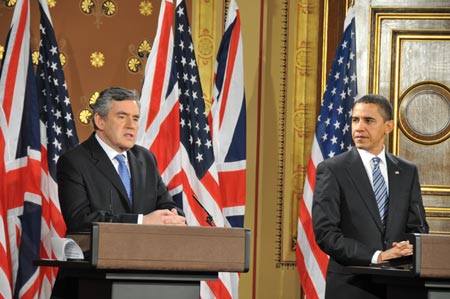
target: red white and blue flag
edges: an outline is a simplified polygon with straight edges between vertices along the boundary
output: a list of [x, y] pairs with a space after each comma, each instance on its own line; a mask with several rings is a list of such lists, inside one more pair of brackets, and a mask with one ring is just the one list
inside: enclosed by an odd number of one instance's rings
[[316, 245], [311, 216], [312, 203], [316, 172], [316, 166], [322, 161], [351, 149], [353, 145], [351, 134], [351, 115], [354, 101], [357, 96], [356, 53], [355, 18], [353, 8], [349, 8], [344, 26], [344, 33], [336, 53], [327, 81], [327, 85], [323, 97], [314, 138], [304, 186], [303, 200], [300, 202], [298, 224], [298, 232], [296, 248], [296, 258], [301, 284], [307, 299], [325, 298], [325, 286], [328, 256]]
[[[40, 0], [41, 18], [41, 28], [40, 61], [38, 68], [40, 76], [35, 78], [30, 52], [29, 0], [17, 1], [7, 44], [5, 58], [0, 77], [1, 131], [0, 140], [1, 204], [2, 208], [0, 234], [0, 262], [1, 266], [0, 293], [1, 298], [49, 298], [56, 273], [54, 269], [42, 269], [33, 265], [33, 260], [54, 257], [51, 248], [51, 236], [63, 237], [65, 233], [65, 225], [60, 212], [56, 184], [54, 178], [55, 164], [59, 155], [66, 149], [78, 143], [60, 62], [57, 48], [46, 1]], [[54, 155], [47, 159], [47, 150]], [[67, 130], [72, 130], [70, 136], [66, 136]], [[46, 102], [50, 96], [54, 103]]]
[[241, 23], [239, 10], [235, 0], [230, 0], [225, 26], [225, 31], [217, 54], [213, 98], [210, 121], [213, 129], [213, 140], [215, 156], [222, 198], [222, 210], [228, 227], [243, 227], [245, 210], [246, 194], [246, 105], [244, 89], [243, 50], [241, 31]]
[[[230, 222], [225, 213], [229, 207], [222, 200], [211, 135], [211, 130], [206, 114], [204, 101], [187, 14], [185, 0], [178, 0], [175, 12], [175, 38], [171, 35], [173, 12], [173, 2], [167, 0], [162, 2], [155, 40], [146, 66], [144, 83], [141, 95], [141, 116], [137, 142], [150, 149], [155, 155], [158, 161], [158, 167], [171, 195], [185, 214], [189, 225], [231, 227]], [[220, 279], [216, 284], [202, 283], [201, 298], [237, 298], [237, 283], [227, 274], [223, 277], [219, 274]], [[238, 223], [243, 224], [243, 208], [239, 207]], [[231, 274], [236, 278], [238, 274]]]

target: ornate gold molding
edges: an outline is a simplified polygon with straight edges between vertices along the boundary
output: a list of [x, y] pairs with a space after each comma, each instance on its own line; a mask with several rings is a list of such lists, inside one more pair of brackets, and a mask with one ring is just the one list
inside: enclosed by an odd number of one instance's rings
[[220, 11], [215, 0], [197, 0], [192, 1], [193, 9], [193, 20], [191, 23], [192, 33], [197, 62], [207, 111], [209, 111], [211, 103], [214, 77], [215, 57], [217, 51], [216, 46], [220, 41], [222, 37], [222, 32], [216, 33], [217, 12]]

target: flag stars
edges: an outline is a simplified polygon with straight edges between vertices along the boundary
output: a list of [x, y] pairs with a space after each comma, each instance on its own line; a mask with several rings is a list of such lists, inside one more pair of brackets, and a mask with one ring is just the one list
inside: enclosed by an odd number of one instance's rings
[[183, 24], [179, 24], [178, 29], [177, 29], [180, 33], [184, 32], [184, 28]]
[[338, 115], [344, 114], [343, 113], [343, 108], [344, 107], [340, 106], [336, 109], [338, 113]]
[[203, 160], [203, 155], [199, 153], [198, 153], [196, 157], [196, 159], [199, 163], [200, 162]]
[[333, 109], [333, 103], [330, 103], [328, 106], [329, 111], [332, 111]]
[[184, 16], [184, 8], [183, 7], [179, 7], [177, 11], [178, 16], [181, 17], [183, 14]]
[[339, 65], [341, 65], [343, 62], [344, 57], [340, 56], [338, 60], [337, 60]]
[[193, 84], [197, 83], [197, 79], [195, 75], [191, 75], [191, 76], [190, 80], [192, 84]]
[[183, 51], [184, 49], [184, 42], [181, 40], [179, 44], [179, 46]]
[[346, 132], [349, 131], [350, 126], [346, 123], [345, 124], [343, 130], [342, 131], [344, 136]]
[[205, 144], [205, 145], [208, 149], [212, 147], [212, 143], [211, 140], [207, 140]]
[[53, 144], [55, 148], [59, 151], [62, 149], [61, 143], [56, 139], [55, 139], [52, 144]]
[[183, 56], [181, 59], [181, 63], [184, 67], [187, 62], [185, 57]]
[[324, 141], [328, 140], [328, 134], [326, 133], [324, 133], [322, 137], [323, 142], [326, 142]]
[[60, 110], [57, 110], [55, 114], [55, 116], [58, 120], [59, 119], [62, 117], [62, 114]]
[[340, 128], [340, 123], [337, 119], [334, 124], [334, 127], [336, 130]]
[[196, 65], [194, 58], [193, 60], [192, 58], [189, 64], [191, 67], [192, 68], [194, 68]]
[[336, 136], [333, 136], [331, 140], [332, 144], [337, 144], [337, 140], [338, 141]]
[[64, 117], [68, 123], [72, 121], [72, 117], [71, 113], [66, 113], [65, 117]]
[[196, 142], [195, 142], [198, 147], [202, 146], [201, 145], [201, 139], [199, 138], [197, 138]]
[[330, 117], [329, 119], [328, 117], [327, 120], [325, 122], [326, 126], [329, 126], [331, 121]]
[[50, 50], [50, 51], [52, 55], [56, 55], [58, 52], [57, 47], [56, 46], [52, 46]]
[[40, 24], [40, 29], [41, 33], [45, 35], [46, 33], [46, 29], [43, 25], [42, 27], [42, 24]]
[[328, 155], [329, 158], [331, 158], [335, 156], [335, 152], [334, 151], [330, 151]]
[[54, 72], [55, 71], [58, 69], [57, 64], [56, 62], [52, 62], [51, 64], [51, 68]]
[[336, 75], [335, 73], [334, 77], [336, 81], [339, 80], [340, 76], [340, 72], [336, 72]]
[[66, 129], [66, 134], [67, 138], [69, 138], [73, 137], [73, 134], [72, 129]]

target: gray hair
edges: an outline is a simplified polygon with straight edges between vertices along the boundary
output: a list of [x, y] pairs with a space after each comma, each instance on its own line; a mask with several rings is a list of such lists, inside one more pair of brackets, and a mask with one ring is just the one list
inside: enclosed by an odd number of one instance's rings
[[[134, 100], [137, 104], [140, 109], [139, 93], [135, 90], [132, 90], [124, 88], [117, 87], [113, 87], [104, 90], [100, 92], [100, 94], [98, 98], [93, 106], [93, 115], [98, 114], [103, 118], [105, 118], [110, 110], [112, 101]], [[94, 130], [97, 130], [98, 128], [93, 120]]]
[[387, 98], [381, 95], [377, 94], [369, 94], [357, 99], [354, 103], [355, 106], [358, 103], [372, 104], [376, 104], [377, 105], [384, 120], [384, 121], [388, 121], [393, 119], [393, 109], [391, 104]]

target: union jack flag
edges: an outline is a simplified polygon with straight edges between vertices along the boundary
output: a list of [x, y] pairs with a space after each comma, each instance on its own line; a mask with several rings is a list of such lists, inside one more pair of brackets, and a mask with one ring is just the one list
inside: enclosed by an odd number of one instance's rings
[[316, 243], [312, 225], [311, 212], [314, 187], [315, 183], [316, 167], [320, 162], [351, 149], [353, 145], [351, 134], [351, 116], [354, 101], [357, 95], [356, 54], [355, 18], [353, 8], [349, 8], [344, 25], [344, 33], [336, 53], [327, 81], [327, 85], [323, 97], [314, 138], [304, 186], [303, 200], [300, 202], [298, 224], [298, 233], [296, 247], [296, 260], [301, 283], [307, 299], [324, 298], [325, 292], [325, 281], [328, 262], [328, 256], [322, 252]]
[[[240, 14], [236, 1], [230, 0], [224, 34], [217, 54], [212, 108], [209, 121], [212, 127], [215, 159], [218, 173], [221, 196], [221, 209], [226, 227], [243, 227], [244, 221], [246, 194], [246, 106], [244, 88], [243, 55]], [[214, 294], [210, 294], [209, 298], [238, 298], [238, 289], [239, 277], [238, 273], [218, 273], [224, 287], [217, 282], [207, 282]], [[202, 291], [207, 292], [206, 288], [202, 286]]]
[[56, 160], [62, 152], [78, 143], [69, 100], [59, 59], [59, 55], [46, 1], [40, 0], [41, 26], [40, 61], [38, 67], [39, 77], [35, 77], [30, 54], [29, 15], [29, 1], [17, 1], [14, 14], [5, 59], [0, 78], [0, 102], [2, 107], [0, 149], [3, 156], [0, 160], [2, 176], [1, 184], [2, 220], [2, 247], [0, 275], [4, 276], [0, 283], [1, 297], [8, 298], [49, 298], [56, 273], [54, 269], [41, 269], [33, 265], [33, 260], [41, 258], [55, 258], [51, 246], [51, 236], [63, 237], [65, 233], [65, 226], [59, 207], [56, 184], [54, 178]]

